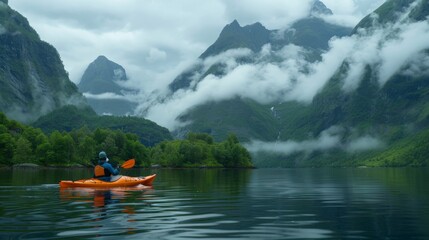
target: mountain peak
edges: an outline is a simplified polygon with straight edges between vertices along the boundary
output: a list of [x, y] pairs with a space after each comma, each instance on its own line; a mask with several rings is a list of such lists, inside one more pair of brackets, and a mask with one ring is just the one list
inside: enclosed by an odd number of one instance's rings
[[241, 27], [237, 20], [235, 20], [229, 24], [224, 27], [215, 43], [210, 46], [199, 58], [204, 58], [215, 55], [227, 50], [237, 48], [248, 48], [255, 52], [260, 50], [263, 45], [269, 42], [271, 32], [265, 28], [262, 24], [258, 22], [248, 26]]
[[228, 24], [232, 26], [236, 26], [240, 27], [240, 25], [236, 19], [234, 19], [234, 21], [230, 24]]
[[96, 61], [110, 61], [108, 58], [103, 55], [98, 56], [95, 60]]
[[91, 63], [85, 71], [79, 84], [78, 85], [80, 90], [84, 92], [90, 92], [94, 94], [98, 94], [107, 92], [111, 92], [115, 93], [120, 94], [122, 89], [114, 81], [122, 81], [127, 80], [125, 69], [120, 65], [110, 60], [106, 56], [100, 55]]
[[8, 4], [8, 0], [0, 0], [0, 2], [2, 2], [6, 4], [7, 5]]
[[315, 0], [311, 8], [310, 13], [311, 16], [326, 15], [331, 15], [333, 14], [332, 10], [331, 10], [328, 8], [326, 6], [323, 2], [319, 0]]
[[256, 23], [249, 25], [245, 26], [245, 28], [249, 28], [257, 30], [255, 29], [261, 29], [266, 30], [266, 29], [260, 22], [256, 22]]
[[229, 24], [225, 26], [221, 33], [222, 36], [222, 33], [229, 32], [233, 32], [237, 31], [242, 28], [241, 27], [237, 20], [235, 20]]

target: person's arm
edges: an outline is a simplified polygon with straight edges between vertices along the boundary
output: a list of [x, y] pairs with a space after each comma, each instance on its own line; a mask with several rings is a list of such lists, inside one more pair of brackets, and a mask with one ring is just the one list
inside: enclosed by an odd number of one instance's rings
[[111, 164], [106, 164], [106, 168], [113, 174], [111, 175], [118, 175], [119, 173], [119, 169], [117, 169], [113, 168]]

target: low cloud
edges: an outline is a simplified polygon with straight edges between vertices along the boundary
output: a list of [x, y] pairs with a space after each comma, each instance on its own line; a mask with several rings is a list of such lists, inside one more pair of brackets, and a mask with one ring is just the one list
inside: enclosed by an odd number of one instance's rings
[[407, 67], [403, 72], [403, 74], [408, 76], [415, 77], [419, 77], [427, 75], [429, 75], [429, 55], [428, 55], [424, 53], [418, 53], [416, 57], [412, 59], [410, 63]]
[[278, 141], [274, 142], [265, 142], [257, 140], [252, 141], [249, 143], [245, 143], [244, 146], [251, 152], [266, 152], [277, 153], [285, 155], [288, 155], [301, 152], [310, 153], [314, 151], [327, 150], [341, 147], [340, 139], [341, 141], [340, 135], [336, 134], [339, 129], [332, 128], [322, 132], [318, 138], [302, 141], [300, 142], [291, 140], [283, 142]]
[[152, 48], [149, 50], [148, 57], [146, 58], [149, 62], [153, 62], [162, 60], [166, 59], [167, 55], [168, 54], [164, 51], [160, 50], [157, 48]]
[[334, 15], [328, 15], [322, 16], [324, 20], [330, 23], [336, 24], [349, 27], [355, 27], [358, 22], [364, 17], [372, 12], [377, 8], [383, 4], [386, 0], [340, 0], [342, 1], [334, 0], [321, 0], [325, 5], [333, 11]]
[[382, 59], [382, 63], [379, 74], [379, 80], [381, 84], [385, 84], [392, 76], [408, 64], [412, 62], [421, 52], [429, 48], [429, 26], [428, 21], [423, 21], [421, 22], [413, 23], [406, 25], [402, 25], [393, 29], [401, 31], [400, 32], [397, 37], [387, 41], [381, 50], [380, 55]]
[[267, 152], [281, 154], [287, 156], [296, 153], [311, 153], [315, 151], [324, 151], [337, 149], [349, 152], [359, 152], [383, 148], [384, 146], [382, 141], [374, 137], [368, 135], [349, 140], [344, 140], [342, 135], [343, 131], [340, 127], [331, 127], [321, 133], [319, 137], [312, 139], [301, 141], [292, 141], [294, 140], [283, 141], [267, 142], [256, 140], [243, 144], [249, 151], [254, 153], [261, 152]]
[[92, 94], [87, 92], [82, 94], [88, 99], [105, 100], [123, 100], [133, 102], [137, 102], [138, 100], [138, 96], [126, 95], [126, 96], [113, 93], [109, 92], [100, 94]]
[[354, 39], [353, 51], [347, 57], [347, 62], [349, 65], [349, 70], [344, 80], [343, 90], [352, 91], [358, 86], [363, 76], [364, 70], [367, 65], [371, 66], [376, 72], [380, 86], [382, 86], [394, 75], [403, 70], [410, 64], [414, 64], [414, 59], [418, 58], [426, 49], [429, 49], [429, 25], [428, 21], [410, 22], [408, 16], [421, 1], [415, 1], [411, 6], [402, 13], [398, 13], [399, 20], [395, 22], [377, 26], [376, 15], [374, 16], [375, 20], [375, 26], [369, 29], [359, 29], [357, 34], [351, 37]]
[[351, 141], [345, 145], [345, 147], [346, 151], [351, 152], [358, 152], [383, 148], [385, 145], [381, 140], [371, 136], [365, 136], [358, 138]]

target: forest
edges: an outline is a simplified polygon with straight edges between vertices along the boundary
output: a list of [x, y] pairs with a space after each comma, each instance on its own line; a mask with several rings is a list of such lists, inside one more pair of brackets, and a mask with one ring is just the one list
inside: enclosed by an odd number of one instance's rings
[[98, 128], [92, 131], [86, 126], [66, 132], [54, 131], [48, 134], [44, 133], [41, 129], [28, 126], [7, 118], [4, 114], [0, 112], [0, 166], [11, 166], [24, 163], [32, 163], [42, 166], [66, 167], [73, 166], [94, 166], [97, 161], [98, 152], [102, 150], [107, 152], [109, 159], [113, 162], [122, 162], [128, 159], [135, 158], [137, 167], [149, 167], [153, 166], [181, 168], [186, 167], [232, 167], [236, 168], [245, 167], [253, 167], [250, 154], [240, 143], [235, 135], [231, 134], [223, 142], [215, 142], [212, 136], [204, 133], [189, 133], [184, 140], [170, 140], [164, 141], [154, 146], [146, 146], [139, 141], [139, 137], [132, 133], [124, 133], [124, 131]]

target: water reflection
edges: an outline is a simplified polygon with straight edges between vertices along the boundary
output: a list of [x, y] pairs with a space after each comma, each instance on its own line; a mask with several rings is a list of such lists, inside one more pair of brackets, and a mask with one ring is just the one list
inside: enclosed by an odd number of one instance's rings
[[74, 221], [84, 220], [86, 228], [78, 230], [69, 230], [58, 232], [59, 237], [93, 236], [126, 235], [134, 234], [138, 229], [131, 223], [136, 222], [136, 214], [140, 209], [151, 205], [146, 201], [150, 200], [154, 189], [150, 186], [138, 185], [140, 186], [126, 188], [125, 187], [106, 189], [76, 188], [59, 188], [59, 194], [61, 201], [71, 207], [77, 206], [71, 213], [78, 213], [83, 206], [92, 206], [92, 211], [84, 210], [85, 214], [78, 214], [77, 218], [69, 220]]
[[[155, 171], [159, 176], [154, 183], [154, 188], [91, 189], [79, 188], [59, 189], [56, 174], [49, 173], [54, 177], [50, 181], [56, 184], [32, 185], [0, 187], [0, 239], [92, 239], [96, 238], [109, 239], [189, 239], [193, 238], [218, 239], [429, 239], [429, 232], [427, 228], [429, 221], [429, 191], [425, 184], [429, 179], [429, 175], [425, 170], [387, 169], [273, 169], [239, 170], [174, 170], [160, 169]], [[136, 169], [130, 171], [130, 175], [147, 175], [151, 173]]]
[[151, 190], [153, 190], [153, 186], [148, 186], [138, 185], [138, 186], [126, 188], [127, 187], [115, 188], [102, 189], [84, 188], [60, 188], [60, 199], [64, 201], [88, 202], [92, 200], [93, 206], [96, 208], [104, 208], [108, 205], [117, 203], [121, 203], [127, 202], [127, 199], [137, 197], [141, 199], [143, 198], [144, 194]]

